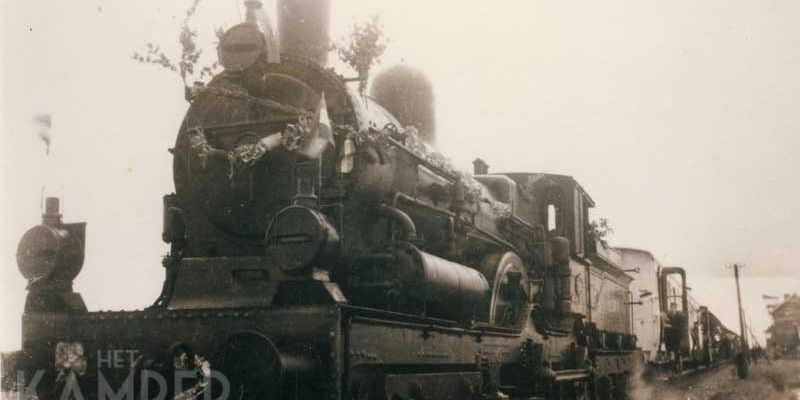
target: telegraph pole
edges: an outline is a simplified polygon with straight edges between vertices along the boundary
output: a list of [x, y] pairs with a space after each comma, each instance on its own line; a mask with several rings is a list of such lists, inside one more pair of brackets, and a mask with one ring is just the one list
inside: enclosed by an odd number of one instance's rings
[[737, 371], [740, 378], [745, 379], [748, 374], [749, 352], [749, 348], [746, 334], [744, 316], [741, 300], [739, 277], [739, 270], [741, 267], [737, 264], [733, 264], [733, 266], [736, 284], [739, 321], [740, 325], [740, 337], [742, 348], [737, 356]]
[[734, 270], [736, 285], [737, 295], [738, 311], [740, 327], [740, 333], [745, 349], [748, 349], [746, 331], [745, 325], [744, 314], [741, 301], [740, 287], [739, 278], [739, 270], [740, 266], [737, 264], [733, 265]]

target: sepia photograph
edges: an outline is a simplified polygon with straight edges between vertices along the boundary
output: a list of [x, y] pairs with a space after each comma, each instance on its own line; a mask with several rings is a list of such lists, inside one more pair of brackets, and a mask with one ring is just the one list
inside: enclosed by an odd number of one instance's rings
[[542, 0], [104, 0], [48, 1], [0, 0], [0, 400], [800, 400], [800, 178], [800, 2], [789, 0], [608, 0], [593, 2]]

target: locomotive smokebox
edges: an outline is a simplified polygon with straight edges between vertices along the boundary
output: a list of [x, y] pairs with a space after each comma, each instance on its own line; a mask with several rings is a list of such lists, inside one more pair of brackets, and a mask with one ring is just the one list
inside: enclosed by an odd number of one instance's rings
[[58, 198], [48, 198], [46, 202], [46, 210], [42, 217], [42, 224], [29, 229], [23, 236], [18, 245], [16, 257], [19, 270], [29, 283], [28, 287], [29, 293], [25, 306], [26, 312], [51, 311], [87, 311], [81, 296], [72, 291], [72, 283], [81, 270], [84, 260], [85, 233], [86, 223], [62, 223]]
[[329, 50], [330, 0], [278, 0], [278, 27], [281, 52], [292, 54], [311, 59], [322, 65], [326, 65]]
[[46, 210], [42, 217], [42, 224], [28, 230], [23, 236], [18, 246], [17, 253], [17, 261], [19, 269], [23, 276], [30, 281], [42, 283], [46, 280], [56, 280], [60, 282], [70, 282], [79, 274], [84, 259], [85, 223], [78, 223], [66, 224], [62, 223], [59, 208], [59, 198], [46, 198]]
[[410, 125], [415, 127], [424, 141], [431, 144], [435, 142], [435, 116], [433, 87], [428, 78], [420, 71], [405, 65], [396, 65], [378, 74], [372, 85], [370, 94], [377, 102], [399, 120], [403, 125]]

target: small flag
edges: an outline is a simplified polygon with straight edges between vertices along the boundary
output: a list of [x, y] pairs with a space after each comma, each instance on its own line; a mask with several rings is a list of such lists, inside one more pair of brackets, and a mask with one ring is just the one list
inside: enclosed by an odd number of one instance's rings
[[49, 155], [51, 140], [50, 130], [52, 125], [52, 118], [50, 114], [41, 114], [34, 116], [33, 121], [36, 125], [36, 130], [37, 134], [41, 140], [45, 143], [46, 147], [46, 154]]
[[317, 125], [318, 132], [318, 136], [324, 140], [331, 145], [335, 145], [332, 133], [331, 123], [329, 117], [327, 109], [327, 105], [324, 91], [321, 96], [320, 102], [316, 111], [318, 124]]
[[324, 91], [323, 91], [315, 113], [315, 119], [316, 123], [314, 123], [312, 136], [305, 147], [301, 152], [308, 157], [314, 159], [319, 157], [329, 145], [335, 146], [332, 132], [331, 123], [328, 114]]

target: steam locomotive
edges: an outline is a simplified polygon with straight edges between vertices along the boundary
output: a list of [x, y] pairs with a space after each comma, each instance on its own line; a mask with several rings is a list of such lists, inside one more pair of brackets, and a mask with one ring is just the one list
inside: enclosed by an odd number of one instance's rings
[[622, 399], [642, 356], [634, 331], [630, 276], [619, 252], [597, 241], [588, 223], [588, 210], [595, 202], [570, 176], [538, 173], [489, 173], [488, 165], [477, 159], [473, 175], [457, 170], [430, 146], [434, 132], [431, 111], [423, 105], [433, 97], [417, 73], [396, 72], [375, 78], [372, 98], [364, 95], [326, 65], [329, 5], [327, 1], [279, 0], [280, 56], [277, 60], [260, 26], [260, 2], [250, 0], [246, 22], [228, 29], [219, 41], [219, 62], [226, 69], [208, 84], [186, 89], [190, 105], [173, 147], [175, 193], [164, 196], [164, 241], [170, 245], [162, 292], [151, 308], [136, 311], [90, 312], [71, 286], [83, 263], [85, 224], [64, 224], [56, 199], [48, 199], [42, 224], [25, 233], [17, 253], [19, 268], [30, 283], [23, 319], [23, 349], [14, 355], [14, 370], [22, 373], [16, 389], [46, 399], [79, 394], [85, 398], [115, 396], [142, 399], [230, 398], [237, 399]]

